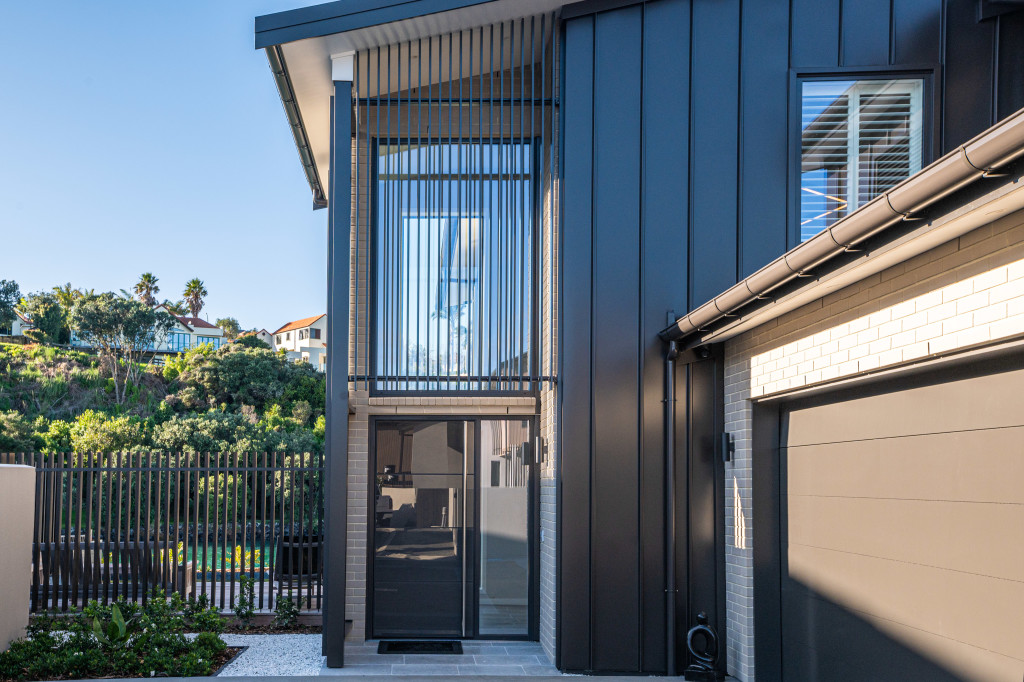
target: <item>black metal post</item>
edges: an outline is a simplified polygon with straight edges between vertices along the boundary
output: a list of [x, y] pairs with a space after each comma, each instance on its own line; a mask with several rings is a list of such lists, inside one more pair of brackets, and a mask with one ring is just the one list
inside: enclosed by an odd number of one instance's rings
[[324, 582], [323, 649], [327, 667], [343, 667], [344, 661], [347, 521], [348, 368], [350, 290], [349, 285], [351, 214], [352, 98], [352, 81], [335, 81], [332, 114], [332, 154], [329, 190], [328, 271], [328, 335], [326, 461], [326, 480]]
[[664, 420], [665, 474], [665, 524], [666, 625], [667, 676], [677, 676], [676, 635], [676, 592], [675, 559], [676, 552], [675, 537], [675, 362], [679, 355], [679, 349], [677, 341], [670, 341], [667, 348], [665, 364], [665, 416]]

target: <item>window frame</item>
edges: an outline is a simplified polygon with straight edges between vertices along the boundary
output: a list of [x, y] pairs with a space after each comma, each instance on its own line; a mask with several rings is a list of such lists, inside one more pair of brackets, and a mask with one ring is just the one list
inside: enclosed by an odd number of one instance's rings
[[940, 115], [941, 103], [939, 89], [935, 84], [941, 82], [941, 67], [937, 65], [916, 65], [912, 64], [871, 67], [830, 67], [789, 69], [789, 110], [788, 114], [789, 138], [789, 163], [787, 197], [787, 250], [794, 248], [802, 243], [800, 236], [801, 197], [800, 193], [802, 160], [801, 155], [802, 132], [801, 127], [802, 99], [802, 83], [809, 81], [919, 79], [922, 83], [922, 113], [921, 168], [925, 168], [941, 155]]
[[[380, 265], [378, 260], [379, 200], [380, 148], [394, 145], [407, 146], [411, 144], [428, 145], [480, 144], [480, 138], [471, 136], [434, 137], [427, 135], [419, 137], [371, 137], [368, 151], [370, 170], [368, 179], [368, 213], [369, 227], [366, 237], [366, 306], [363, 317], [367, 326], [367, 347], [365, 356], [367, 383], [370, 396], [449, 397], [518, 397], [539, 395], [541, 380], [525, 381], [523, 390], [509, 389], [404, 389], [382, 388], [378, 385], [381, 381], [377, 373], [378, 292], [377, 277]], [[531, 225], [530, 247], [532, 270], [529, 274], [531, 289], [530, 304], [529, 377], [537, 379], [540, 373], [540, 316], [535, 304], [537, 287], [541, 287], [541, 275], [537, 260], [540, 247], [542, 213], [538, 208], [536, 186], [531, 189]], [[533, 152], [541, 143], [541, 137], [536, 135], [519, 137], [513, 134], [484, 138], [487, 145], [528, 145], [531, 150], [529, 171], [531, 182], [541, 182], [543, 156]], [[518, 379], [508, 378], [505, 383], [516, 383]], [[449, 383], [442, 378], [437, 384]]]

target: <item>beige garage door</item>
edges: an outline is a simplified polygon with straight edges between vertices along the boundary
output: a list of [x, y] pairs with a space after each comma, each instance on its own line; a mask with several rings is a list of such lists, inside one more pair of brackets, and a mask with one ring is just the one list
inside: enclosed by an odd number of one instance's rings
[[1024, 677], [1024, 373], [1018, 361], [1012, 370], [972, 377], [934, 376], [925, 381], [892, 387], [887, 393], [847, 395], [826, 404], [793, 405], [783, 410], [781, 438], [782, 647], [784, 677], [789, 680], [964, 680], [1020, 682]]

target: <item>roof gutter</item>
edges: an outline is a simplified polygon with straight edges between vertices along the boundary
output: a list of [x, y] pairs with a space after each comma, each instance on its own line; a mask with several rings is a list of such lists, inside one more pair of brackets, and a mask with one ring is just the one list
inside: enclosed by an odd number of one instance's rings
[[285, 62], [282, 49], [278, 44], [265, 49], [269, 64], [273, 74], [286, 116], [288, 120], [306, 177], [313, 195], [313, 210], [327, 208], [328, 202], [315, 163], [308, 136], [305, 129]]
[[814, 268], [839, 255], [855, 250], [858, 244], [898, 223], [917, 219], [915, 215], [944, 197], [983, 177], [998, 177], [997, 169], [1024, 154], [1024, 109], [1022, 109], [943, 157], [815, 236], [786, 253], [713, 299], [696, 308], [659, 333], [664, 341], [680, 341], [708, 330], [708, 326], [734, 315], [735, 311], [755, 301], [764, 299], [768, 293], [798, 277], [807, 277]]

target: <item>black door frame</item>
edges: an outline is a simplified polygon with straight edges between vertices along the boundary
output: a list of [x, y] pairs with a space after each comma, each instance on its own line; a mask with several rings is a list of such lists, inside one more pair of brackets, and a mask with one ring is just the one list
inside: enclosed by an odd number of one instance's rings
[[[727, 629], [725, 559], [725, 471], [721, 436], [724, 432], [724, 349], [721, 343], [682, 352], [677, 360], [675, 417], [676, 524], [676, 655], [679, 675], [690, 662], [686, 643], [688, 630], [695, 625], [697, 612], [705, 612], [719, 639], [719, 657], [717, 670], [725, 675], [727, 667], [725, 642]], [[700, 547], [697, 538], [714, 538]], [[693, 532], [698, 523], [702, 532]]]
[[[463, 639], [523, 641], [539, 641], [540, 477], [540, 466], [531, 448], [539, 433], [538, 415], [428, 414], [377, 414], [368, 416], [367, 536], [366, 557], [366, 571], [365, 638], [374, 639], [373, 622], [375, 519], [376, 432], [378, 421], [472, 422], [477, 426], [474, 430], [474, 462], [475, 482], [474, 497], [473, 556], [466, 559], [473, 562], [473, 580], [467, 587], [473, 597], [465, 600], [471, 612], [466, 614], [467, 634]], [[480, 635], [477, 616], [479, 611], [479, 571], [480, 553], [479, 530], [480, 504], [480, 459], [481, 423], [487, 421], [512, 421], [517, 420], [528, 421], [531, 454], [529, 468], [528, 503], [529, 590], [528, 607], [528, 635]], [[429, 639], [429, 636], [418, 636], [414, 639]]]

